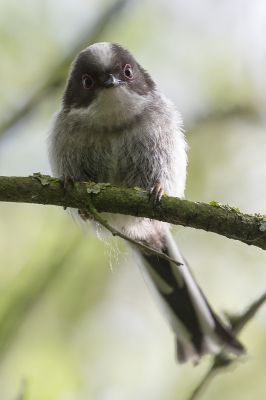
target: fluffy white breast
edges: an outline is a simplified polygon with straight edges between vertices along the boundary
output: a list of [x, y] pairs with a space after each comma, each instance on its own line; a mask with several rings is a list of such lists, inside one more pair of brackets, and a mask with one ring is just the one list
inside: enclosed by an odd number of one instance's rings
[[85, 117], [87, 116], [90, 125], [98, 128], [102, 128], [108, 126], [108, 128], [118, 128], [128, 122], [131, 123], [134, 118], [142, 113], [145, 107], [149, 105], [152, 101], [152, 96], [150, 93], [146, 95], [140, 95], [135, 92], [129, 90], [125, 84], [118, 85], [120, 86], [99, 91], [96, 98], [93, 101], [87, 108], [81, 109], [73, 109], [70, 111], [70, 115], [75, 115]]

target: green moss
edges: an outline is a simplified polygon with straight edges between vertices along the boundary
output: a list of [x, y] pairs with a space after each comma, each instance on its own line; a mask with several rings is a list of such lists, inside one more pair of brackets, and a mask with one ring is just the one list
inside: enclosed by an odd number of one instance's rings
[[210, 202], [210, 205], [216, 207], [221, 207], [221, 204], [215, 200], [214, 200]]
[[218, 207], [224, 210], [232, 211], [237, 213], [241, 213], [240, 209], [236, 207], [227, 205], [223, 205], [217, 201], [215, 200], [214, 200], [210, 202], [210, 205], [216, 207]]
[[138, 187], [135, 187], [133, 188], [136, 192], [137, 197], [143, 199], [147, 199], [148, 197], [147, 192], [144, 190]]
[[241, 212], [239, 208], [232, 206], [231, 205], [230, 210], [231, 210], [235, 212], [240, 213]]

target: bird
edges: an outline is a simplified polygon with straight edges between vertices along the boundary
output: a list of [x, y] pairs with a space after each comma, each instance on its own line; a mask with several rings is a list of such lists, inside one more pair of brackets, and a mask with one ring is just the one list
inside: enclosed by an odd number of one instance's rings
[[[182, 119], [172, 102], [168, 100], [147, 72], [127, 49], [117, 43], [101, 42], [92, 44], [78, 54], [71, 65], [60, 108], [53, 117], [48, 140], [48, 148], [49, 160], [53, 176], [62, 178], [64, 186], [69, 178], [74, 181], [104, 182], [128, 188], [138, 187], [148, 191], [154, 198], [155, 208], [159, 204], [163, 194], [183, 198], [186, 183], [187, 145], [184, 133]], [[238, 356], [244, 353], [245, 349], [233, 332], [214, 312], [194, 278], [173, 237], [168, 223], [150, 219], [118, 214], [102, 213], [110, 224], [128, 236], [159, 252], [164, 253], [181, 264], [179, 265], [155, 255], [148, 251], [134, 247], [134, 257], [159, 308], [175, 335], [177, 361], [181, 364], [190, 361], [197, 365], [205, 354], [218, 354], [223, 350]], [[79, 219], [88, 219], [86, 213], [81, 210], [74, 210]]]

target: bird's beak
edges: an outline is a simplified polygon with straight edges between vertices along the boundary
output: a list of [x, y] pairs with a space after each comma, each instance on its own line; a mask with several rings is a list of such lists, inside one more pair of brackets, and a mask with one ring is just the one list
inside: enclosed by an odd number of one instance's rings
[[108, 78], [102, 85], [102, 86], [106, 88], [114, 87], [118, 86], [121, 82], [121, 81], [117, 79], [111, 74], [110, 74]]

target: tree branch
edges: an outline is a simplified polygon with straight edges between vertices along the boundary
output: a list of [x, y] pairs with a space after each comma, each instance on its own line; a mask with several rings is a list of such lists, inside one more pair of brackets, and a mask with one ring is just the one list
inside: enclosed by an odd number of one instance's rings
[[141, 248], [147, 252], [152, 253], [152, 254], [171, 262], [177, 265], [178, 266], [182, 265], [181, 263], [166, 255], [165, 253], [159, 252], [152, 248], [146, 245], [139, 241], [135, 240], [130, 237], [125, 235], [114, 228], [101, 216], [93, 206], [91, 202], [89, 200], [88, 204], [88, 208], [89, 214], [93, 217], [94, 221], [98, 222], [103, 226], [109, 231], [111, 232], [113, 236], [117, 236], [123, 239], [136, 246]]
[[[222, 352], [221, 353], [213, 357], [211, 365], [207, 372], [193, 391], [187, 400], [195, 400], [204, 390], [213, 379], [217, 375], [222, 372], [228, 369], [232, 364], [236, 365], [242, 360], [236, 357], [230, 356]], [[266, 300], [266, 293], [264, 293], [250, 305], [241, 313], [237, 315], [226, 313], [227, 318], [234, 332], [238, 334], [245, 326], [255, 315], [258, 310], [264, 304]]]
[[73, 185], [69, 184], [67, 191], [64, 197], [59, 179], [37, 173], [27, 177], [0, 177], [0, 201], [30, 203], [86, 209], [90, 202], [98, 212], [109, 212], [155, 219], [182, 226], [213, 232], [231, 239], [238, 240], [249, 245], [253, 245], [262, 249], [266, 250], [266, 215], [257, 214], [253, 215], [243, 214], [236, 208], [213, 201], [209, 204], [190, 201], [164, 195], [159, 205], [154, 207], [153, 201], [150, 201], [148, 192], [136, 187], [131, 189], [112, 186], [108, 183], [92, 183], [80, 182]]

